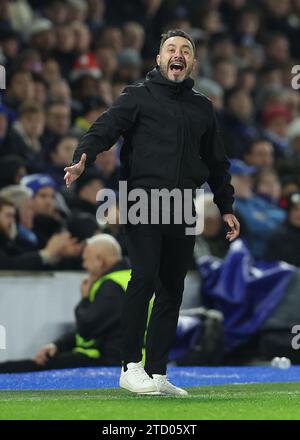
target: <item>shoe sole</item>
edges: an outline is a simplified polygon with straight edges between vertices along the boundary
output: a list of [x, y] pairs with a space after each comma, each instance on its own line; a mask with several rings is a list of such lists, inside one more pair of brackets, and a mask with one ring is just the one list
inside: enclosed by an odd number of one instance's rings
[[134, 393], [141, 394], [150, 394], [155, 395], [162, 394], [155, 388], [155, 390], [147, 388], [145, 389], [134, 389], [127, 383], [123, 380], [121, 384], [121, 382], [119, 382], [119, 386], [122, 388]]

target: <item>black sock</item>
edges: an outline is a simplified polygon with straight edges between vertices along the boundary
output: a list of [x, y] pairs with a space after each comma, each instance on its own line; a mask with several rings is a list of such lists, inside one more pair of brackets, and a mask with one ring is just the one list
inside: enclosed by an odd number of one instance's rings
[[124, 372], [126, 372], [128, 368], [127, 367], [127, 363], [124, 361], [122, 361], [123, 367]]

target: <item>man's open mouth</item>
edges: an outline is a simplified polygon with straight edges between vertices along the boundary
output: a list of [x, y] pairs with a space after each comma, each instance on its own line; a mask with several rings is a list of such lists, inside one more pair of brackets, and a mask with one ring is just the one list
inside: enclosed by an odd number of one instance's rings
[[183, 63], [179, 62], [172, 62], [170, 65], [170, 70], [174, 72], [182, 72], [184, 70], [185, 66]]

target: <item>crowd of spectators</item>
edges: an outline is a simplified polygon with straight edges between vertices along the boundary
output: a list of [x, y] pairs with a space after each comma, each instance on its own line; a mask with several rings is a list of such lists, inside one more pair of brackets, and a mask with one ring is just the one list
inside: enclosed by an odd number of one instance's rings
[[[172, 28], [182, 28], [195, 39], [197, 63], [193, 73], [196, 89], [210, 98], [216, 111], [221, 134], [231, 165], [232, 180], [236, 194], [235, 210], [242, 226], [242, 237], [248, 245], [254, 259], [282, 259], [299, 267], [300, 219], [300, 100], [295, 67], [300, 59], [300, 0], [294, 0], [125, 0], [2, 0], [0, 4], [0, 63], [6, 70], [6, 89], [1, 91], [0, 112], [0, 269], [80, 269], [84, 240], [103, 229], [122, 241], [118, 224], [104, 227], [96, 221], [95, 214], [97, 209], [96, 194], [100, 188], [118, 189], [119, 152], [122, 139], [108, 151], [99, 155], [93, 167], [87, 171], [70, 190], [66, 190], [63, 179], [65, 166], [69, 165], [78, 141], [94, 120], [104, 112], [126, 85], [142, 80], [147, 72], [155, 66], [155, 56], [158, 50], [161, 33]], [[195, 248], [195, 254], [207, 252], [223, 258], [228, 248], [218, 214], [208, 197], [206, 201], [205, 229]]]

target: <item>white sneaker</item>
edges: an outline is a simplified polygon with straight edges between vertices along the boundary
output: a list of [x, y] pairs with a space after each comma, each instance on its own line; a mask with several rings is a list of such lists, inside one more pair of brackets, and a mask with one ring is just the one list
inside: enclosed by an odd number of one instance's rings
[[188, 395], [187, 391], [181, 388], [177, 387], [170, 383], [166, 375], [153, 374], [153, 380], [157, 386], [157, 390], [163, 394], [168, 395], [179, 395], [183, 396], [184, 395]]
[[157, 391], [157, 386], [153, 380], [146, 372], [142, 366], [142, 362], [137, 363], [128, 363], [126, 372], [123, 367], [121, 373], [119, 383], [120, 387], [135, 393], [144, 394], [151, 394], [160, 395], [161, 393]]

